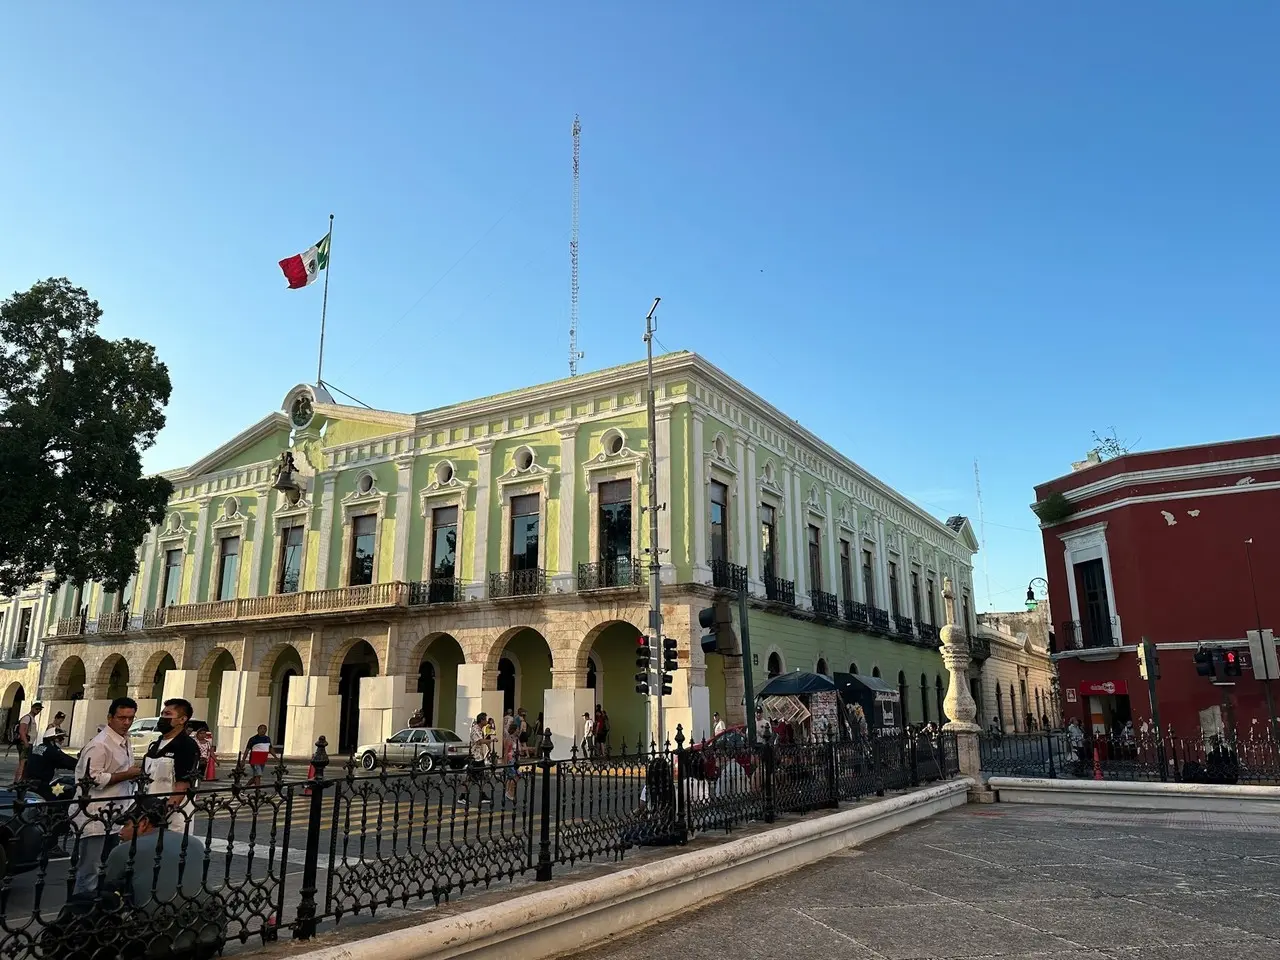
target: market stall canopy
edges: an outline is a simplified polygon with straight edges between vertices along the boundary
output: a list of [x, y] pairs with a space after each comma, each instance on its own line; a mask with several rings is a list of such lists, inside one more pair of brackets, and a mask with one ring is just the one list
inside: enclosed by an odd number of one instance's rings
[[820, 674], [797, 671], [780, 675], [771, 679], [758, 690], [757, 697], [797, 696], [812, 693], [837, 690], [836, 684], [830, 678]]
[[899, 691], [880, 678], [858, 674], [836, 673], [834, 677], [835, 687], [843, 693], [856, 693], [863, 690], [881, 694], [891, 694], [893, 700], [899, 699]]

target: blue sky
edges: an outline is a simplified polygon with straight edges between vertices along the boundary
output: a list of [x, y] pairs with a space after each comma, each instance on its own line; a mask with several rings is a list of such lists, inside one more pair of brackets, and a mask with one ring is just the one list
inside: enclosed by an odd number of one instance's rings
[[[24, 289], [40, 277], [66, 274], [102, 301], [106, 332], [153, 341], [175, 379], [168, 426], [147, 461], [154, 469], [186, 464], [276, 407], [291, 385], [314, 378], [320, 287], [286, 292], [275, 261], [316, 241], [336, 213], [325, 378], [373, 406], [415, 411], [566, 374], [570, 128], [575, 111], [583, 116], [581, 341], [587, 370], [642, 357], [642, 317], [655, 294], [663, 297], [659, 338], [668, 349], [696, 349], [936, 515], [977, 514], [972, 461], [981, 461], [987, 548], [976, 567], [979, 608], [1012, 609], [1044, 561], [1029, 504], [1033, 484], [1064, 472], [1110, 424], [1143, 449], [1276, 432], [1269, 358], [1275, 358], [1280, 165], [1280, 7], [1269, 3], [846, 3], [222, 4], [196, 10], [158, 4], [9, 7], [1, 33], [0, 290]], [[463, 331], [479, 349], [458, 352]]]

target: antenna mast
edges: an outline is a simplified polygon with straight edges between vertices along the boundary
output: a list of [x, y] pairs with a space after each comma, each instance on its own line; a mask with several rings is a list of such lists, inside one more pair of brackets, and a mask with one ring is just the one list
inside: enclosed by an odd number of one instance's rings
[[978, 506], [980, 546], [983, 558], [984, 575], [988, 605], [992, 606], [989, 572], [989, 558], [985, 541], [985, 527], [978, 461], [976, 457], [974, 463], [975, 485]]
[[581, 126], [579, 116], [575, 114], [572, 130], [572, 188], [570, 249], [571, 271], [571, 290], [569, 344], [569, 377], [577, 376], [577, 361], [586, 355], [578, 350], [577, 341], [577, 333], [579, 314], [579, 198], [580, 140]]

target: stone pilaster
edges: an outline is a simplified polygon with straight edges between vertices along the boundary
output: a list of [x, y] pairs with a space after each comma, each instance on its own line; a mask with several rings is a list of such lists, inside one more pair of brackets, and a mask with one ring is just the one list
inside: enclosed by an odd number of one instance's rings
[[392, 574], [392, 581], [405, 581], [407, 577], [407, 563], [411, 522], [411, 490], [414, 459], [412, 455], [404, 455], [396, 458], [397, 474], [397, 489], [395, 499], [395, 523], [393, 543]]
[[[573, 592], [575, 588], [577, 568], [574, 552], [574, 532], [578, 469], [576, 449], [577, 423], [560, 428], [560, 462], [558, 495], [559, 515], [557, 546], [558, 558], [556, 568], [559, 572], [552, 576], [553, 592]], [[635, 493], [636, 501], [641, 496], [638, 489]], [[589, 549], [594, 552], [595, 546], [590, 544]], [[634, 515], [640, 517], [639, 510]]]
[[203, 577], [203, 564], [209, 529], [211, 497], [200, 499], [195, 542], [191, 558], [191, 571], [186, 593], [185, 602], [202, 602], [205, 598], [202, 587]]
[[[493, 445], [493, 440], [483, 440], [476, 443], [478, 458], [475, 509], [475, 529], [471, 573], [471, 582], [466, 586], [467, 599], [484, 599], [487, 595], [487, 569], [488, 537], [490, 514], [490, 495], [492, 483], [492, 472], [491, 461]], [[463, 698], [459, 693], [459, 704]], [[458, 716], [466, 716], [465, 711]]]
[[320, 525], [318, 541], [318, 555], [315, 570], [315, 577], [312, 589], [320, 590], [329, 588], [329, 571], [332, 535], [335, 511], [335, 492], [337, 476], [331, 473], [323, 478], [323, 489], [320, 507]]
[[270, 584], [264, 591], [261, 585], [261, 575], [264, 558], [272, 553], [271, 536], [272, 520], [270, 516], [270, 489], [264, 488], [255, 491], [256, 501], [253, 553], [250, 565], [250, 581], [247, 596], [265, 595], [271, 593]]
[[761, 533], [759, 517], [759, 499], [756, 492], [756, 444], [749, 441], [746, 445], [746, 487], [748, 535], [748, 550], [746, 564], [748, 566], [750, 583], [754, 588], [761, 584], [763, 576], [760, 537]]

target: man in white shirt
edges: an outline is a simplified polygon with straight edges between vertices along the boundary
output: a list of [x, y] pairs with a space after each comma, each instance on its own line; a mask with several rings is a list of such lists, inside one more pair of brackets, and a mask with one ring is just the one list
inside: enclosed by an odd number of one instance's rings
[[35, 702], [28, 713], [20, 718], [17, 728], [17, 739], [19, 756], [17, 770], [15, 776], [15, 783], [20, 782], [24, 777], [26, 760], [29, 756], [34, 742], [38, 741], [40, 731], [38, 721], [43, 705], [39, 702]]
[[74, 895], [92, 896], [97, 893], [100, 867], [105, 869], [106, 856], [118, 838], [110, 833], [111, 820], [126, 810], [133, 791], [132, 781], [140, 775], [142, 768], [134, 762], [128, 732], [136, 714], [137, 704], [132, 698], [123, 697], [113, 700], [109, 707], [107, 724], [81, 751], [75, 773], [77, 782], [89, 778], [95, 785], [89, 789], [90, 802], [73, 816], [79, 832], [79, 845]]
[[713, 715], [713, 736], [718, 736], [726, 731], [726, 724], [717, 711]]

